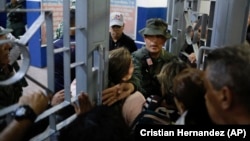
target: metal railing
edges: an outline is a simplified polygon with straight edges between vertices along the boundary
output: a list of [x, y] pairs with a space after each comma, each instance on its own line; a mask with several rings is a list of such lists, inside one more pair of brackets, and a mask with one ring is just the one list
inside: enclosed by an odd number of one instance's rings
[[[30, 139], [33, 140], [44, 140], [73, 121], [77, 115], [74, 114], [58, 123], [57, 122], [55, 116], [56, 112], [69, 105], [78, 101], [77, 97], [71, 97], [70, 86], [70, 68], [76, 68], [76, 79], [78, 83], [76, 85], [76, 93], [78, 94], [82, 91], [88, 93], [90, 98], [98, 104], [101, 104], [101, 93], [103, 88], [106, 87], [107, 82], [106, 80], [108, 64], [108, 32], [103, 34], [98, 39], [93, 33], [94, 30], [97, 34], [102, 27], [104, 31], [108, 31], [109, 8], [109, 0], [103, 1], [98, 1], [102, 6], [106, 5], [105, 9], [96, 9], [97, 11], [88, 8], [95, 4], [96, 4], [95, 0], [91, 1], [85, 0], [76, 0], [76, 17], [83, 17], [76, 19], [76, 41], [70, 44], [69, 35], [69, 12], [70, 4], [68, 0], [63, 0], [64, 36], [64, 45], [63, 49], [56, 50], [53, 46], [53, 12], [39, 9], [35, 10], [21, 10], [17, 12], [40, 12], [39, 16], [27, 30], [18, 42], [7, 40], [0, 40], [0, 44], [9, 43], [17, 44], [20, 48], [23, 59], [20, 70], [9, 79], [0, 82], [0, 85], [9, 85], [14, 83], [24, 77], [30, 80], [45, 90], [47, 94], [53, 94], [54, 90], [54, 54], [61, 52], [65, 53], [64, 54], [65, 97], [65, 101], [48, 109], [38, 116], [35, 122], [36, 123], [45, 118], [49, 118], [49, 124], [46, 130]], [[41, 27], [45, 21], [46, 27], [46, 38], [47, 42], [46, 46], [47, 62], [47, 76], [48, 78], [47, 87], [27, 74], [27, 71], [30, 65], [30, 53], [26, 46], [24, 46], [31, 38], [37, 30]], [[0, 116], [8, 115], [16, 109], [18, 105], [15, 104], [0, 110]], [[71, 44], [75, 44], [76, 48], [76, 61], [72, 63], [70, 61], [70, 53], [68, 52]], [[97, 14], [99, 13], [103, 14], [101, 19], [99, 17], [88, 19], [88, 15]], [[0, 7], [0, 10], [8, 12], [4, 8]], [[91, 24], [92, 22], [101, 23], [97, 25]], [[78, 10], [78, 5], [83, 6]], [[102, 20], [97, 22], [91, 20]]]

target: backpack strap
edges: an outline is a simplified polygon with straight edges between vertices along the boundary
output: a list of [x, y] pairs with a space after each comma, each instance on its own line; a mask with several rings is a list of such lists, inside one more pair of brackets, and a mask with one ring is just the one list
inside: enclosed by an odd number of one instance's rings
[[162, 125], [169, 125], [170, 123], [170, 121], [165, 120], [155, 115], [151, 114], [146, 114], [145, 113], [144, 118], [149, 118], [155, 121], [157, 122], [155, 123], [158, 123]]
[[155, 111], [150, 110], [146, 110], [142, 112], [136, 117], [131, 126], [131, 130], [134, 131], [137, 125], [141, 124], [156, 125], [168, 125], [172, 124], [172, 123], [169, 117], [160, 113], [159, 113]]

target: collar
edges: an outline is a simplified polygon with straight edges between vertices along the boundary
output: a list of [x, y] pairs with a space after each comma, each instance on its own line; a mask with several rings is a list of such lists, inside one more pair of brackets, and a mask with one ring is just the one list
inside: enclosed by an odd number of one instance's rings
[[[157, 58], [152, 58], [152, 60], [164, 60], [164, 57], [165, 53], [164, 49], [161, 49], [160, 56]], [[148, 50], [147, 50], [145, 45], [143, 45], [142, 50], [142, 52], [149, 55], [150, 57], [150, 54]]]

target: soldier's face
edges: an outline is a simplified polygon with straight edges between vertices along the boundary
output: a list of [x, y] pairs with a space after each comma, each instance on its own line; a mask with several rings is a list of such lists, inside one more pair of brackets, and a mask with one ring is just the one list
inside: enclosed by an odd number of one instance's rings
[[[5, 44], [0, 44], [0, 65], [3, 66], [7, 65], [8, 64], [10, 60], [9, 59], [9, 55], [11, 47], [12, 46], [8, 43], [3, 43]], [[0, 40], [4, 40], [8, 39], [6, 37], [6, 35], [0, 35]]]
[[164, 45], [166, 41], [166, 38], [160, 35], [144, 35], [144, 39], [146, 44], [146, 49], [151, 53], [156, 53], [156, 54], [161, 52], [162, 48]]

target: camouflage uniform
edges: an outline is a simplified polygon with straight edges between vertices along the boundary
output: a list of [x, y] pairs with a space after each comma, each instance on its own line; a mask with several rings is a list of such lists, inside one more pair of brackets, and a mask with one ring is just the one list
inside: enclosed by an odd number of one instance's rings
[[[7, 86], [4, 86], [0, 85], [0, 110], [7, 107], [12, 105], [18, 102], [19, 98], [22, 96], [23, 90], [22, 86], [23, 87], [27, 85], [26, 80], [24, 84], [24, 79], [23, 79], [19, 81]], [[9, 70], [13, 70], [7, 74], [4, 72], [3, 71], [1, 67], [0, 68], [0, 81], [1, 81], [5, 80], [11, 77], [16, 72], [12, 71], [15, 69], [13, 67], [9, 65]], [[1, 116], [0, 119], [0, 132], [6, 127], [9, 119], [8, 120], [8, 116]]]
[[[133, 62], [134, 66], [134, 71], [133, 76], [130, 82], [133, 83], [136, 89], [143, 93], [144, 96], [147, 97], [151, 95], [157, 95], [161, 96], [161, 90], [160, 85], [156, 77], [156, 76], [160, 71], [162, 67], [164, 64], [169, 62], [174, 59], [178, 59], [178, 57], [170, 53], [163, 49], [162, 50], [160, 56], [156, 59], [150, 58], [148, 50], [144, 47], [143, 47], [132, 53]], [[153, 63], [152, 65], [148, 65], [147, 60], [148, 59], [151, 59]]]
[[[7, 107], [13, 104], [17, 103], [23, 92], [23, 86], [26, 86], [26, 84], [24, 84], [20, 81], [19, 81], [15, 83], [7, 86], [0, 86], [0, 109]], [[13, 67], [9, 65], [9, 70], [13, 70], [11, 72], [7, 74], [2, 71], [2, 69], [0, 69], [0, 81], [1, 81], [5, 80], [9, 78], [14, 74]]]
[[[26, 16], [26, 14], [22, 12], [9, 12], [7, 15], [7, 28], [13, 29], [13, 30], [12, 34], [17, 38], [25, 33]], [[11, 10], [22, 9], [24, 8], [22, 4], [23, 3], [17, 2], [18, 3], [14, 5], [10, 3], [8, 5], [7, 3], [6, 9]]]
[[62, 37], [63, 31], [63, 22], [60, 22], [55, 32], [55, 36], [54, 39], [58, 39]]
[[[61, 21], [58, 26], [55, 32], [55, 34], [54, 39], [58, 39], [62, 37], [63, 33], [63, 21]], [[70, 0], [70, 9], [75, 9], [76, 5], [74, 4], [76, 4], [76, 0]]]

